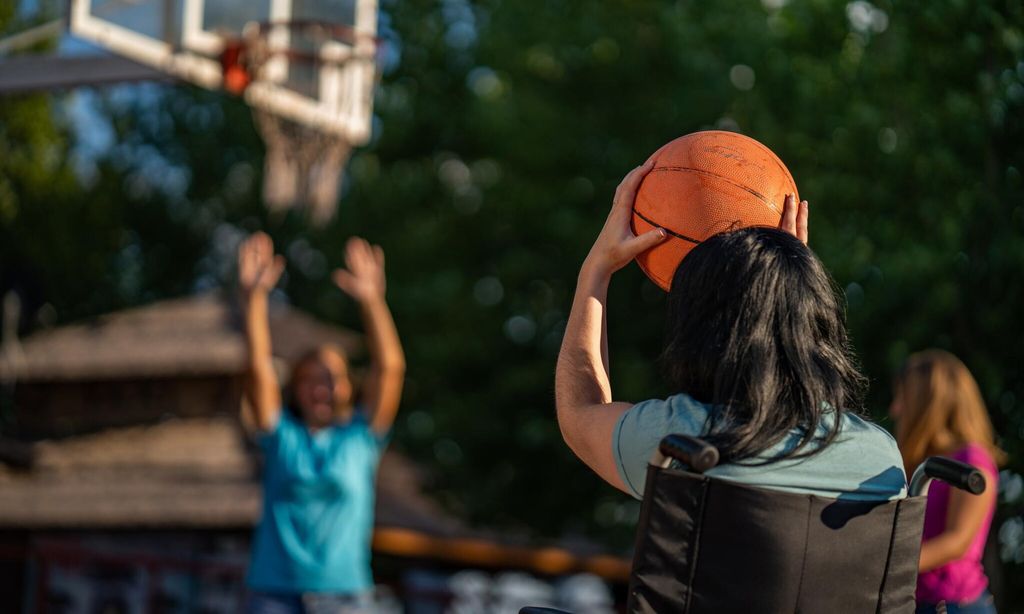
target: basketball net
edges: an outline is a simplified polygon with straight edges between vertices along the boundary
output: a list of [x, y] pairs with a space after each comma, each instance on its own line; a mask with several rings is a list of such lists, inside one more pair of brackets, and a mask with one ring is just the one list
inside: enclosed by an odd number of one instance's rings
[[336, 210], [343, 172], [352, 148], [345, 137], [323, 132], [280, 117], [260, 109], [252, 108], [253, 115], [266, 147], [264, 166], [263, 199], [269, 210], [282, 212], [291, 208], [306, 209], [312, 224], [323, 225], [330, 221]]
[[[272, 211], [283, 212], [293, 208], [305, 211], [313, 225], [322, 226], [332, 219], [336, 211], [344, 168], [349, 158], [353, 147], [345, 136], [321, 130], [280, 116], [256, 107], [252, 107], [254, 121], [266, 148], [264, 164], [263, 197], [266, 206]], [[269, 28], [254, 27], [246, 29], [241, 40], [228, 41], [221, 55], [224, 89], [239, 96], [253, 81], [261, 78], [261, 72], [274, 53], [270, 51], [268, 43]], [[307, 54], [282, 52], [293, 61], [316, 62]], [[308, 27], [307, 24], [295, 23], [284, 27]]]

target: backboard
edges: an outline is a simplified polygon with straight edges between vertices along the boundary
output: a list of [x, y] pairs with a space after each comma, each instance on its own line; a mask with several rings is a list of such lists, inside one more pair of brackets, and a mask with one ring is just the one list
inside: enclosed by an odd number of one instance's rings
[[122, 56], [208, 89], [224, 88], [224, 58], [232, 45], [248, 54], [246, 68], [252, 70], [251, 79], [240, 91], [250, 107], [319, 131], [343, 137], [351, 147], [365, 143], [369, 139], [376, 63], [377, 0], [70, 0], [70, 33]]

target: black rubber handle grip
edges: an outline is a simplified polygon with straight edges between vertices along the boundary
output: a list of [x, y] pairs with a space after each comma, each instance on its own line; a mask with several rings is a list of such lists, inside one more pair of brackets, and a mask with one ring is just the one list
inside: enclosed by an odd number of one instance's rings
[[986, 490], [986, 481], [984, 476], [978, 469], [971, 465], [947, 458], [937, 456], [926, 459], [924, 466], [924, 472], [928, 477], [946, 482], [956, 488], [978, 495]]
[[679, 434], [671, 434], [661, 440], [659, 448], [661, 453], [682, 463], [697, 473], [702, 473], [716, 466], [719, 460], [719, 452], [714, 446], [698, 438], [692, 436]]
[[563, 610], [545, 607], [527, 606], [529, 607], [524, 607], [519, 610], [519, 614], [571, 614], [568, 612]]

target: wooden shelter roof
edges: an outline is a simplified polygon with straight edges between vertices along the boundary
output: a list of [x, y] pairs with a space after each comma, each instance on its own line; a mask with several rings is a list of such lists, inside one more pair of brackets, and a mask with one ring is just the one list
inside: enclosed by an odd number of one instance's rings
[[[17, 469], [0, 465], [0, 530], [249, 529], [259, 520], [261, 496], [255, 453], [235, 418], [227, 415], [200, 418], [174, 419], [151, 425], [119, 428], [58, 440], [33, 443], [31, 469]], [[603, 554], [590, 543], [538, 545], [524, 537], [474, 529], [444, 510], [424, 492], [423, 476], [415, 464], [397, 452], [387, 451], [379, 468], [374, 549], [379, 553], [444, 561], [465, 565], [524, 568], [551, 575], [586, 570], [616, 581], [628, 577], [628, 560]]]
[[[257, 523], [262, 505], [256, 453], [233, 413], [214, 413], [82, 433], [57, 440], [15, 441], [0, 437], [0, 530], [249, 529]], [[246, 351], [236, 304], [225, 293], [215, 292], [117, 312], [85, 322], [39, 332], [16, 344], [6, 343], [0, 351], [0, 381], [46, 384], [63, 382], [114, 382], [122, 380], [242, 374]], [[601, 554], [600, 548], [586, 542], [537, 544], [525, 534], [475, 529], [443, 509], [424, 492], [424, 477], [418, 466], [395, 451], [387, 451], [379, 468], [374, 549], [379, 553], [485, 567], [530, 569], [547, 575], [587, 571], [621, 582], [628, 577], [629, 560]], [[330, 342], [357, 356], [361, 346], [357, 334], [328, 325], [282, 303], [273, 303], [270, 316], [275, 356], [288, 363], [315, 346]]]
[[[227, 293], [216, 291], [199, 295], [163, 301], [98, 317], [88, 321], [40, 331], [16, 343], [6, 343], [0, 352], [0, 381], [43, 381], [94, 380], [194, 375], [240, 374], [244, 368], [246, 350], [237, 303]], [[357, 354], [361, 347], [359, 336], [353, 332], [320, 321], [282, 302], [272, 301], [270, 312], [271, 333], [275, 356], [288, 363], [312, 348], [325, 343], [337, 344], [350, 354]]]

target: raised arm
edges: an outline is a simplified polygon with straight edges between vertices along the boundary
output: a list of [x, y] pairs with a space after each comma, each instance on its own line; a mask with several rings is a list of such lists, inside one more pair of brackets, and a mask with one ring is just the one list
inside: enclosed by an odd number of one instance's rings
[[279, 279], [285, 265], [283, 257], [274, 255], [272, 242], [269, 236], [263, 233], [256, 233], [241, 244], [238, 254], [238, 271], [244, 317], [244, 325], [248, 350], [248, 383], [247, 387], [248, 407], [243, 406], [243, 413], [248, 409], [251, 413], [243, 415], [243, 422], [261, 431], [269, 431], [275, 427], [281, 410], [281, 399], [280, 386], [273, 364], [268, 313], [268, 295]]
[[618, 186], [608, 218], [580, 271], [577, 287], [556, 367], [555, 392], [558, 421], [564, 440], [578, 457], [608, 483], [623, 491], [628, 492], [617, 471], [612, 453], [612, 437], [616, 422], [632, 404], [613, 401], [609, 372], [606, 333], [606, 297], [611, 275], [624, 266], [638, 254], [665, 240], [666, 234], [660, 228], [636, 237], [630, 229], [630, 219], [637, 188], [653, 165], [648, 163], [631, 171]]
[[[629, 224], [637, 189], [653, 165], [649, 162], [630, 172], [619, 185], [606, 223], [582, 266], [556, 369], [555, 387], [558, 421], [564, 439], [577, 456], [607, 482], [628, 493], [616, 468], [611, 446], [616, 422], [632, 404], [613, 401], [609, 372], [606, 324], [607, 320], [606, 297], [611, 276], [640, 253], [659, 244], [667, 236], [661, 228], [634, 237]], [[785, 200], [779, 227], [806, 243], [808, 236], [808, 206], [806, 200], [798, 204], [791, 194]]]
[[365, 383], [363, 396], [371, 427], [379, 436], [388, 433], [394, 421], [399, 405], [405, 375], [405, 358], [396, 327], [385, 299], [386, 288], [383, 250], [378, 246], [372, 246], [362, 238], [351, 238], [346, 247], [346, 268], [334, 271], [333, 279], [340, 288], [359, 302], [368, 342], [371, 364]]

